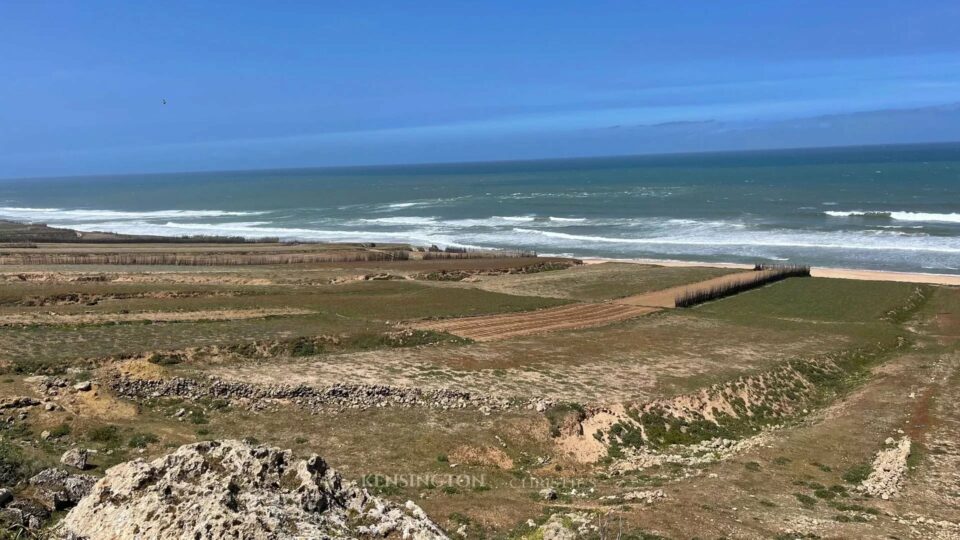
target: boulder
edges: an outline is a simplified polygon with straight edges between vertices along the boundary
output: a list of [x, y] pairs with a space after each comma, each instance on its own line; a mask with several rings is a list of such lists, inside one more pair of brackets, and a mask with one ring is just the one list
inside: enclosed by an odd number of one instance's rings
[[347, 482], [318, 455], [296, 460], [291, 451], [233, 440], [199, 442], [181, 447], [172, 453], [152, 461], [136, 460], [112, 467], [90, 492], [62, 521], [59, 532], [62, 538], [82, 538], [86, 540], [103, 540], [121, 538], [201, 538], [213, 540], [242, 538], [277, 539], [348, 537], [399, 537], [420, 540], [445, 539], [445, 535], [418, 506], [411, 502], [401, 505], [376, 497], [353, 482]]
[[[4, 508], [0, 509], [0, 530], [7, 531], [37, 531], [50, 516], [50, 512], [42, 505], [34, 501], [26, 499], [20, 499], [9, 504]], [[32, 535], [28, 535], [27, 538], [32, 538]]]
[[30, 484], [35, 487], [40, 500], [49, 508], [53, 510], [62, 510], [73, 507], [89, 492], [96, 480], [93, 476], [81, 474], [71, 474], [61, 469], [51, 468], [40, 472], [29, 480]]
[[78, 448], [74, 448], [67, 451], [61, 456], [60, 461], [61, 464], [75, 468], [79, 470], [83, 470], [86, 469], [88, 462], [88, 452], [86, 449]]
[[546, 488], [539, 491], [539, 495], [541, 499], [546, 500], [555, 500], [558, 498], [558, 494], [556, 490], [552, 488]]
[[73, 388], [78, 391], [84, 392], [92, 389], [92, 383], [89, 381], [84, 381], [74, 385]]

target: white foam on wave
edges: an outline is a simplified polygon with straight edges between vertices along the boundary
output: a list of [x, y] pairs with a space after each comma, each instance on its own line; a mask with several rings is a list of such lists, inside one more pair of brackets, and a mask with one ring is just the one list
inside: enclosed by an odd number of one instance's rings
[[386, 205], [387, 208], [400, 209], [426, 205], [430, 203], [427, 202], [407, 202], [403, 203], [394, 203]]
[[524, 228], [514, 228], [514, 232], [562, 241], [559, 245], [594, 244], [615, 244], [645, 246], [714, 246], [737, 247], [750, 246], [792, 248], [871, 250], [909, 251], [960, 254], [960, 239], [944, 237], [919, 237], [908, 239], [901, 237], [881, 237], [848, 232], [811, 232], [770, 231], [756, 232], [730, 230], [707, 234], [683, 234], [682, 230], [670, 235], [631, 238], [573, 234]]
[[833, 217], [885, 217], [899, 221], [960, 223], [960, 213], [934, 213], [920, 212], [898, 211], [875, 211], [854, 210], [850, 211], [825, 211], [824, 214]]
[[855, 210], [851, 211], [824, 211], [824, 214], [833, 217], [890, 217], [890, 212], [882, 211], [870, 211]]
[[146, 221], [125, 221], [74, 224], [50, 223], [55, 227], [70, 227], [83, 232], [105, 231], [123, 234], [143, 235], [176, 236], [208, 235], [215, 236], [240, 236], [251, 239], [276, 237], [285, 240], [348, 242], [411, 243], [423, 245], [436, 244], [442, 246], [477, 248], [482, 246], [465, 243], [432, 228], [413, 229], [400, 231], [384, 231], [329, 229], [318, 229], [270, 226], [270, 222], [183, 223], [177, 222], [158, 223]]
[[938, 222], [960, 223], [960, 213], [931, 213], [909, 212], [890, 212], [891, 219], [902, 221], [915, 221]]
[[501, 227], [524, 223], [533, 223], [537, 218], [530, 216], [492, 216], [488, 218], [474, 218], [447, 220], [440, 222], [443, 225], [455, 227]]
[[430, 217], [410, 216], [404, 217], [398, 216], [396, 217], [376, 218], [362, 219], [358, 221], [364, 223], [368, 223], [388, 225], [431, 225], [436, 223], [436, 218]]
[[[439, 206], [444, 206], [454, 202], [469, 199], [471, 195], [464, 196], [432, 199], [409, 201], [391, 203], [377, 204], [373, 205], [373, 212], [390, 212], [412, 208], [421, 208]], [[348, 205], [339, 208], [344, 209], [354, 207], [357, 205]], [[362, 206], [371, 207], [366, 205], [359, 205]]]
[[178, 210], [128, 211], [85, 209], [39, 208], [19, 207], [0, 207], [0, 218], [5, 218], [19, 220], [45, 222], [52, 219], [75, 221], [132, 220], [171, 219], [191, 219], [209, 217], [246, 216], [267, 214], [265, 211], [235, 211], [213, 210]]
[[549, 216], [549, 220], [553, 222], [566, 223], [581, 223], [586, 221], [586, 218], [569, 218]]

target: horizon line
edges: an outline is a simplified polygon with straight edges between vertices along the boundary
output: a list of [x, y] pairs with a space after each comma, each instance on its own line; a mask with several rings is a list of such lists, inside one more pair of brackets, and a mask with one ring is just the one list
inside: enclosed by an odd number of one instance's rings
[[901, 143], [849, 144], [818, 146], [765, 147], [747, 149], [662, 152], [627, 154], [600, 154], [564, 157], [546, 157], [517, 159], [462, 161], [402, 162], [362, 165], [319, 165], [296, 167], [280, 167], [241, 169], [204, 169], [161, 172], [121, 172], [97, 174], [37, 176], [15, 177], [0, 177], [0, 182], [17, 181], [98, 178], [108, 178], [130, 176], [142, 176], [196, 175], [222, 173], [244, 173], [318, 170], [333, 171], [384, 169], [411, 167], [435, 167], [462, 165], [494, 165], [498, 164], [601, 160], [605, 159], [673, 157], [770, 153], [788, 151], [803, 151], [880, 148], [889, 147], [911, 147], [960, 145], [960, 140]]

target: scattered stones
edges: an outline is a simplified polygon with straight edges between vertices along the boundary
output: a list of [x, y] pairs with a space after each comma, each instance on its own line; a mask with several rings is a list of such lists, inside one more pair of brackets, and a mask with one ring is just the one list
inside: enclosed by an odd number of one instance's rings
[[32, 407], [40, 404], [40, 401], [30, 397], [20, 396], [22, 397], [13, 397], [0, 400], [0, 410], [11, 409], [18, 409]]
[[591, 533], [596, 534], [599, 529], [596, 525], [593, 525], [594, 518], [591, 514], [584, 512], [571, 512], [569, 513], [559, 513], [551, 515], [545, 523], [539, 527], [531, 537], [540, 537], [544, 540], [575, 540], [579, 538], [589, 537]]
[[86, 449], [78, 448], [74, 448], [65, 452], [60, 459], [60, 463], [67, 466], [73, 467], [79, 470], [83, 470], [87, 467], [88, 461], [88, 452]]
[[42, 393], [48, 396], [56, 396], [60, 395], [62, 390], [68, 387], [69, 384], [67, 380], [59, 377], [37, 376], [24, 379], [28, 382], [35, 384], [38, 390]]
[[13, 496], [12, 492], [8, 489], [4, 488], [0, 488], [0, 508], [5, 506], [13, 500]]
[[899, 490], [902, 477], [907, 470], [907, 462], [911, 449], [911, 442], [909, 437], [903, 437], [894, 445], [890, 442], [886, 443], [892, 447], [880, 450], [874, 459], [871, 473], [861, 484], [858, 489], [870, 495], [886, 500], [895, 495]]
[[[737, 441], [721, 438], [717, 438], [690, 445], [675, 445], [666, 452], [660, 452], [650, 449], [642, 448], [638, 449], [630, 448], [623, 449], [624, 457], [614, 462], [609, 468], [610, 474], [622, 474], [631, 471], [669, 464], [680, 465], [687, 467], [697, 467], [722, 461], [752, 448], [764, 445], [770, 439], [770, 433], [781, 428], [777, 425], [767, 427], [756, 435]], [[714, 472], [709, 474], [711, 478], [716, 477]]]
[[[40, 504], [34, 501], [27, 499], [12, 501], [4, 508], [0, 509], [0, 530], [11, 531], [37, 531], [42, 525], [50, 516], [50, 512]], [[32, 535], [28, 535], [27, 538], [32, 538]]]
[[64, 510], [77, 504], [83, 496], [88, 493], [96, 480], [94, 476], [79, 474], [71, 474], [61, 469], [50, 468], [45, 470], [30, 478], [29, 482], [36, 490], [40, 500], [51, 510]]
[[260, 538], [265, 539], [402, 537], [422, 540], [445, 539], [445, 535], [415, 503], [409, 501], [401, 506], [374, 496], [354, 483], [345, 481], [318, 456], [295, 460], [290, 451], [264, 446], [254, 446], [235, 440], [201, 442], [181, 447], [172, 453], [150, 462], [135, 460], [111, 468], [86, 497], [63, 519], [60, 530], [61, 538], [95, 540], [122, 538], [201, 538], [215, 540], [231, 538]]
[[[471, 393], [447, 389], [430, 390], [382, 385], [336, 384], [323, 387], [278, 384], [262, 386], [248, 383], [226, 381], [212, 377], [205, 380], [186, 379], [177, 377], [165, 380], [148, 380], [116, 375], [106, 383], [119, 396], [136, 399], [170, 397], [191, 399], [210, 398], [230, 400], [245, 403], [252, 410], [261, 410], [278, 401], [288, 401], [313, 411], [327, 410], [364, 409], [375, 407], [428, 407], [446, 410], [468, 408], [488, 411], [510, 409], [522, 405], [518, 401], [497, 397], [483, 396]], [[183, 417], [186, 413], [177, 412], [176, 417]]]
[[49, 439], [51, 436], [51, 432], [48, 430], [43, 430], [40, 435], [40, 439], [45, 441]]
[[647, 504], [651, 504], [658, 500], [666, 498], [665, 492], [661, 489], [656, 490], [646, 490], [629, 492], [623, 495], [623, 501], [642, 501]]
[[76, 384], [72, 387], [76, 390], [82, 392], [90, 391], [92, 388], [92, 383], [89, 381], [84, 381]]

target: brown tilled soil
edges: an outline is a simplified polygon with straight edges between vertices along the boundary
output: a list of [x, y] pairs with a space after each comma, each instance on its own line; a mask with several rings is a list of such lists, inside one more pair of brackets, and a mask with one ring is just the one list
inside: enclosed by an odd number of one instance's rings
[[669, 288], [659, 291], [630, 296], [611, 301], [598, 303], [581, 303], [529, 312], [423, 322], [412, 325], [415, 329], [442, 331], [477, 341], [491, 341], [547, 332], [602, 326], [631, 319], [651, 313], [663, 308], [674, 308], [677, 296], [693, 291], [712, 288], [756, 277], [756, 272], [751, 271], [725, 275], [696, 283]]
[[591, 304], [576, 304], [521, 313], [478, 317], [472, 317], [417, 323], [412, 327], [422, 330], [442, 331], [477, 341], [490, 341], [546, 332], [584, 328], [604, 325], [627, 320], [651, 313], [658, 310], [652, 308], [622, 305], [610, 302]]

